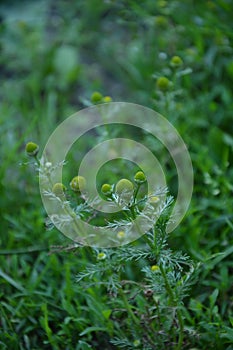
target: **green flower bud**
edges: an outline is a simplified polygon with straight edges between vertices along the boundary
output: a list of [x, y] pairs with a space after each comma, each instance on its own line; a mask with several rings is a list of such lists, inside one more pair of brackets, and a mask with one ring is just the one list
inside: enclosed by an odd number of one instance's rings
[[28, 156], [32, 156], [32, 157], [37, 155], [39, 150], [39, 146], [36, 143], [32, 142], [28, 142], [26, 145], [25, 149]]
[[168, 25], [168, 21], [166, 17], [162, 16], [156, 16], [155, 19], [155, 23], [158, 27], [162, 28], [166, 28]]
[[58, 197], [62, 197], [64, 196], [64, 192], [66, 189], [66, 187], [61, 183], [58, 183], [54, 184], [54, 185], [52, 189], [52, 192]]
[[97, 259], [98, 260], [105, 260], [107, 256], [106, 255], [104, 252], [100, 252], [99, 254], [98, 252]]
[[92, 96], [91, 97], [91, 102], [95, 104], [98, 103], [102, 102], [103, 97], [101, 93], [97, 92], [93, 92]]
[[125, 232], [124, 231], [120, 231], [117, 233], [117, 237], [119, 240], [123, 240], [125, 237]]
[[127, 179], [122, 179], [118, 181], [116, 185], [115, 190], [118, 195], [120, 195], [124, 193], [129, 193], [133, 192], [134, 188], [133, 183]]
[[106, 96], [102, 98], [104, 99], [102, 100], [105, 104], [106, 103], [112, 102], [112, 98], [110, 96]]
[[162, 77], [158, 78], [158, 79], [156, 83], [157, 88], [162, 91], [165, 92], [169, 89], [170, 85], [170, 81], [165, 77]]
[[78, 176], [74, 177], [71, 181], [70, 184], [71, 189], [75, 192], [80, 192], [84, 190], [85, 190], [86, 186], [86, 179], [82, 176]]
[[152, 205], [157, 205], [157, 204], [160, 200], [160, 198], [158, 196], [150, 195], [149, 194], [148, 199], [149, 203]]
[[170, 61], [170, 65], [174, 68], [178, 68], [182, 66], [183, 64], [183, 60], [178, 56], [173, 56]]
[[101, 191], [104, 195], [109, 196], [112, 194], [112, 186], [109, 184], [103, 184], [101, 188]]
[[158, 265], [152, 265], [151, 267], [151, 271], [154, 272], [158, 272], [160, 269]]
[[141, 341], [137, 339], [136, 340], [135, 339], [133, 343], [134, 347], [139, 347], [141, 345]]
[[141, 184], [145, 182], [146, 181], [146, 177], [144, 173], [142, 171], [138, 171], [135, 175], [134, 177], [134, 181], [138, 184]]

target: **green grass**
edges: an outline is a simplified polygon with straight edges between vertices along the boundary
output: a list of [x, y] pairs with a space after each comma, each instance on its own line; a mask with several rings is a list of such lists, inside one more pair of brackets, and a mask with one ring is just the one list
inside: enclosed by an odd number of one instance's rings
[[[133, 0], [111, 1], [44, 1], [2, 1], [0, 5], [0, 71], [1, 75], [0, 106], [0, 229], [0, 349], [105, 349], [136, 348], [139, 339], [138, 349], [178, 348], [175, 342], [165, 343], [169, 338], [168, 330], [160, 347], [149, 344], [145, 347], [138, 321], [144, 322], [150, 303], [140, 289], [134, 300], [133, 290], [137, 294], [137, 288], [124, 287], [125, 292], [117, 297], [102, 287], [100, 275], [86, 285], [77, 283], [76, 276], [91, 264], [99, 266], [94, 252], [87, 248], [72, 247], [72, 242], [56, 229], [46, 230], [46, 214], [40, 197], [37, 173], [24, 151], [25, 144], [32, 140], [39, 144], [41, 151], [54, 129], [71, 114], [91, 104], [91, 94], [99, 90], [104, 96], [110, 95], [114, 101], [124, 101], [142, 104], [161, 113], [175, 126], [186, 143], [192, 159], [195, 179], [193, 197], [186, 217], [169, 237], [168, 242], [174, 253], [181, 250], [192, 258], [195, 264], [200, 262], [196, 280], [190, 288], [181, 308], [185, 331], [182, 349], [232, 349], [233, 335], [232, 293], [233, 221], [232, 204], [233, 182], [233, 138], [232, 109], [233, 60], [232, 3], [226, 0], [206, 1], [139, 1]], [[135, 171], [134, 164], [129, 163], [130, 175], [123, 161], [114, 161], [105, 165], [98, 174], [99, 189], [103, 182], [115, 183], [122, 177], [133, 177]], [[139, 140], [160, 154], [161, 160], [167, 170], [168, 185], [172, 194], [176, 194], [177, 188], [175, 171], [167, 159], [167, 154], [146, 135], [136, 134]], [[142, 268], [153, 263], [149, 258], [125, 263], [124, 279], [137, 283], [143, 279]], [[87, 149], [93, 146], [95, 140], [90, 137], [87, 141], [81, 140], [77, 151], [68, 155], [69, 162], [65, 182], [74, 177], [72, 159], [76, 166]], [[173, 85], [166, 94], [158, 90], [156, 82], [160, 76], [166, 76]], [[173, 55], [179, 55], [184, 63], [177, 73], [169, 64]], [[174, 329], [162, 315], [165, 330]], [[139, 240], [131, 246], [138, 250], [143, 243]]]

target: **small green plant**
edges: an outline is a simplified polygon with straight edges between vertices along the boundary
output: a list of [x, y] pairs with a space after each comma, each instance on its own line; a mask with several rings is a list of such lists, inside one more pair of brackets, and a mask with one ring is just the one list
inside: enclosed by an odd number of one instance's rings
[[[168, 246], [168, 235], [165, 230], [169, 219], [169, 212], [173, 199], [169, 197], [165, 200], [161, 199], [153, 208], [159, 218], [150, 230], [143, 235], [139, 241], [116, 248], [109, 248], [104, 251], [92, 248], [97, 260], [89, 264], [77, 275], [76, 279], [80, 286], [87, 290], [93, 286], [98, 286], [106, 296], [106, 306], [115, 325], [115, 330], [111, 343], [120, 348], [132, 349], [136, 348], [145, 349], [182, 349], [189, 340], [191, 329], [186, 328], [184, 316], [184, 301], [194, 277], [195, 266], [186, 254], [179, 252], [173, 252]], [[145, 176], [141, 171], [134, 175], [136, 186], [129, 180], [123, 179], [116, 184], [114, 193], [108, 200], [119, 202], [119, 196], [131, 193], [131, 197], [128, 196], [122, 211], [122, 218], [112, 223], [118, 231], [117, 238], [123, 243], [127, 233], [121, 230], [121, 220], [130, 222], [141, 213], [141, 202], [148, 202], [151, 198], [147, 195], [137, 200], [138, 188], [145, 180]], [[141, 277], [134, 279], [133, 275]], [[196, 331], [192, 330], [192, 337]], [[161, 197], [161, 192], [156, 198]], [[147, 220], [153, 220], [152, 216]]]
[[[103, 318], [93, 330], [106, 329], [110, 334], [110, 342], [119, 348], [162, 349], [183, 349], [184, 344], [189, 344], [190, 330], [185, 324], [185, 309], [184, 300], [195, 275], [195, 266], [188, 256], [178, 251], [174, 252], [168, 247], [168, 236], [166, 228], [170, 218], [170, 213], [173, 201], [172, 197], [168, 196], [167, 189], [155, 189], [151, 194], [145, 193], [142, 187], [147, 182], [146, 175], [141, 171], [137, 171], [132, 177], [134, 181], [123, 178], [113, 185], [106, 183], [101, 186], [101, 191], [107, 201], [117, 205], [119, 209], [118, 213], [106, 217], [104, 221], [105, 226], [111, 229], [114, 240], [118, 246], [114, 248], [89, 248], [92, 262], [88, 263], [76, 276], [79, 288], [89, 291], [92, 287], [100, 288], [108, 313], [107, 319]], [[76, 176], [70, 181], [71, 192], [64, 203], [64, 208], [69, 203], [73, 210], [72, 221], [81, 218], [90, 222], [97, 222], [98, 213], [88, 202], [88, 184], [83, 176]], [[148, 230], [148, 224], [143, 224], [140, 228], [140, 238], [136, 241], [129, 243], [128, 237], [130, 233], [129, 229], [137, 218], [143, 218], [145, 223], [151, 222]], [[63, 184], [58, 183], [53, 186], [53, 192], [59, 202], [64, 195], [66, 188]], [[87, 190], [84, 197], [80, 192], [81, 188]], [[86, 249], [80, 242], [78, 249]], [[66, 209], [69, 215], [71, 209]], [[56, 219], [63, 221], [63, 217]], [[192, 335], [196, 333], [193, 328]]]

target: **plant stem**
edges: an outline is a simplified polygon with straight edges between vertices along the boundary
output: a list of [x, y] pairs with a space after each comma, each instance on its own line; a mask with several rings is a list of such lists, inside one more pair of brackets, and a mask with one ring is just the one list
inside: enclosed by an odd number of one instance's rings
[[181, 350], [182, 348], [183, 341], [184, 335], [184, 324], [181, 311], [180, 310], [177, 304], [176, 299], [174, 295], [173, 291], [168, 280], [166, 273], [161, 263], [160, 265], [160, 270], [165, 283], [165, 287], [169, 296], [170, 301], [172, 305], [172, 306], [176, 307], [177, 316], [179, 325], [179, 334], [178, 343], [176, 349], [177, 350]]
[[154, 250], [154, 245], [153, 244], [147, 236], [146, 232], [143, 237], [144, 238], [146, 242], [152, 250], [153, 252]]
[[130, 206], [129, 208], [132, 215], [132, 218], [135, 219], [136, 217], [135, 211], [133, 206]]
[[139, 325], [139, 320], [137, 319], [130, 306], [127, 299], [126, 298], [124, 293], [122, 289], [119, 289], [119, 293], [121, 296], [125, 307], [131, 317], [133, 321], [136, 325]]
[[178, 341], [177, 350], [181, 350], [182, 348], [183, 341], [184, 335], [184, 324], [181, 311], [179, 310], [181, 309], [177, 309], [177, 314], [180, 330], [179, 337]]
[[169, 296], [170, 301], [173, 306], [175, 306], [176, 305], [174, 295], [171, 287], [167, 278], [166, 273], [161, 263], [159, 266], [159, 267], [163, 278], [165, 283], [165, 287]]
[[34, 157], [39, 168], [40, 168], [40, 162], [37, 157], [37, 155]]
[[134, 194], [133, 201], [133, 206], [135, 204], [136, 198], [141, 185], [142, 184], [137, 184], [137, 186]]

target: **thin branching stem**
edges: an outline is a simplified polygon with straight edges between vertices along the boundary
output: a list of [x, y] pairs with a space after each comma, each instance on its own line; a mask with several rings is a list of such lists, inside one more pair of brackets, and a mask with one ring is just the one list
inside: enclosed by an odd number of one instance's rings
[[120, 288], [118, 291], [121, 297], [125, 307], [129, 314], [133, 322], [137, 325], [141, 324], [140, 323], [140, 322], [135, 315], [131, 308], [125, 295], [123, 290]]
[[177, 350], [181, 350], [182, 348], [184, 333], [184, 325], [182, 315], [178, 305], [174, 294], [167, 277], [166, 273], [162, 264], [160, 264], [160, 270], [164, 280], [165, 286], [165, 288], [169, 296], [170, 301], [171, 305], [177, 308], [176, 313], [177, 311], [177, 316], [179, 324], [179, 334], [178, 343], [176, 349]]

